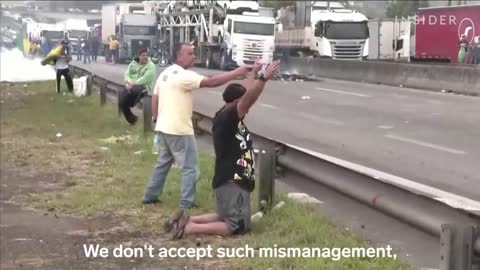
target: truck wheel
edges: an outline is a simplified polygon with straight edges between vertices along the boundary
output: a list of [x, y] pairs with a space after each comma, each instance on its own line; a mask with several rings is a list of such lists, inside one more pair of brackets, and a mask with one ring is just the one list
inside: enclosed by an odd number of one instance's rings
[[211, 50], [209, 49], [208, 48], [205, 62], [205, 67], [208, 69], [214, 69], [215, 67], [213, 59], [213, 54]]
[[226, 56], [225, 51], [222, 51], [220, 57], [220, 70], [225, 71], [227, 70], [226, 61]]

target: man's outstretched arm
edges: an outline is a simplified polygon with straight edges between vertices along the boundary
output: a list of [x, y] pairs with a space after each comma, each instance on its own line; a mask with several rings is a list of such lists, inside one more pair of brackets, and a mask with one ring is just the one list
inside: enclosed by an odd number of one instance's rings
[[239, 77], [245, 75], [249, 72], [248, 68], [244, 66], [242, 66], [232, 71], [221, 74], [216, 75], [204, 78], [201, 82], [200, 84], [200, 88], [204, 88], [208, 87], [209, 88], [218, 87], [227, 83], [230, 81], [234, 80]]

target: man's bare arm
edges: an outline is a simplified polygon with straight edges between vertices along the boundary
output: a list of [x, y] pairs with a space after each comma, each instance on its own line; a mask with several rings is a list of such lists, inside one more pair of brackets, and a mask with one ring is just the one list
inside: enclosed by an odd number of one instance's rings
[[201, 82], [200, 84], [200, 88], [204, 88], [208, 87], [211, 88], [220, 86], [225, 84], [229, 82], [230, 81], [234, 80], [238, 77], [242, 76], [248, 73], [248, 68], [246, 67], [240, 67], [232, 71], [221, 74], [216, 75], [204, 78]]
[[159, 98], [158, 95], [154, 95], [156, 94], [152, 95], [151, 107], [152, 113], [152, 119], [155, 123], [156, 122], [158, 115], [158, 102]]

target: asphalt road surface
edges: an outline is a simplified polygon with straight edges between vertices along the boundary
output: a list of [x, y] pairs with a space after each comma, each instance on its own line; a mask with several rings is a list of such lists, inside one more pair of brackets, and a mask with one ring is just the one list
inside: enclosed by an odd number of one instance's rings
[[[325, 79], [317, 82], [297, 82], [275, 81], [269, 82], [263, 94], [247, 116], [246, 121], [252, 131], [267, 137], [362, 165], [475, 200], [480, 202], [480, 174], [478, 168], [480, 164], [480, 98], [443, 93], [437, 93], [419, 90]], [[197, 90], [194, 95], [194, 110], [212, 117], [223, 104], [221, 96], [223, 88]], [[78, 65], [102, 77], [121, 83], [126, 66], [109, 64], [101, 60], [96, 64]], [[220, 72], [199, 68], [192, 68], [197, 72], [208, 75]], [[162, 68], [157, 68], [157, 73], [161, 72]]]

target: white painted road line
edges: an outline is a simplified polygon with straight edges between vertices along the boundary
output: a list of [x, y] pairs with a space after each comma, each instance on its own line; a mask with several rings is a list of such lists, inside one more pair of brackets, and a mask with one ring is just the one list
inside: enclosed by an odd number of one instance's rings
[[259, 103], [259, 105], [267, 108], [273, 109], [277, 109], [277, 107], [273, 105], [263, 103]]
[[307, 119], [314, 121], [316, 121], [324, 123], [338, 126], [342, 126], [346, 124], [343, 122], [331, 119], [324, 118], [314, 115], [309, 114], [302, 112], [296, 114]]
[[208, 93], [220, 96], [224, 95], [220, 92], [214, 91], [213, 90], [209, 90]]
[[393, 129], [394, 127], [395, 126], [385, 125], [379, 125], [381, 126], [377, 126], [377, 128], [382, 129]]
[[458, 195], [426, 185], [404, 178], [393, 175], [367, 167], [320, 153], [301, 147], [300, 147], [279, 141], [288, 146], [335, 164], [371, 177], [375, 179], [407, 190], [420, 195], [426, 196], [455, 208], [464, 210], [478, 215], [480, 212], [480, 201], [477, 201]]
[[368, 95], [362, 94], [351, 92], [342, 91], [338, 90], [324, 88], [316, 87], [317, 91], [318, 90], [324, 91], [337, 93], [341, 94], [357, 96], [362, 97], [371, 97]]
[[385, 137], [395, 140], [414, 144], [442, 151], [450, 153], [459, 155], [463, 155], [467, 153], [466, 152], [448, 147], [421, 141], [392, 134], [386, 134]]

